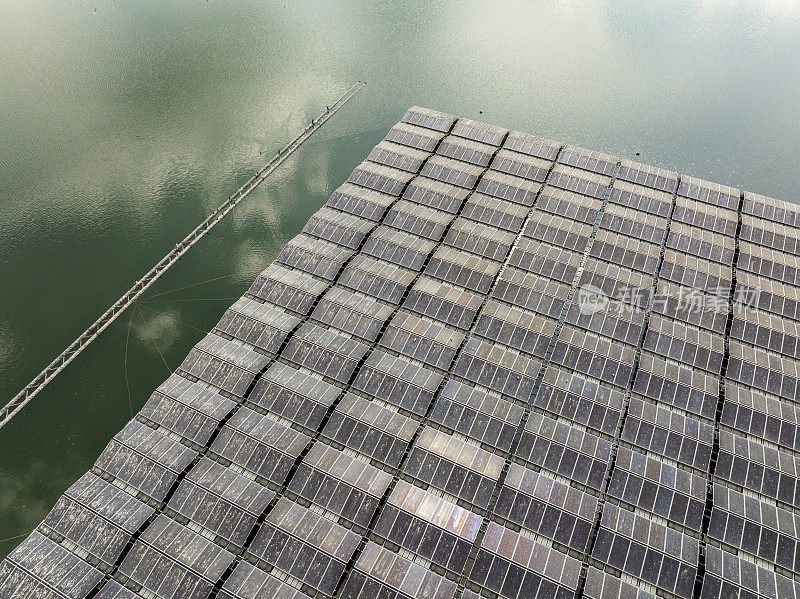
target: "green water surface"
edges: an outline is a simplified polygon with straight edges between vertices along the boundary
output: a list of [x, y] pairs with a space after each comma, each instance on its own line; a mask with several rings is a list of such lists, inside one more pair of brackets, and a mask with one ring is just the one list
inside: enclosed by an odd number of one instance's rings
[[378, 2], [300, 2], [76, 0], [23, 2], [0, 0], [0, 403], [5, 403], [152, 265], [356, 79], [367, 80], [369, 86], [151, 289], [141, 307], [124, 315], [0, 433], [0, 558], [10, 552], [43, 517], [59, 495], [92, 464], [104, 446], [266, 265], [411, 105], [417, 104], [569, 142], [796, 202], [800, 185], [800, 4], [799, 0], [676, 1]]

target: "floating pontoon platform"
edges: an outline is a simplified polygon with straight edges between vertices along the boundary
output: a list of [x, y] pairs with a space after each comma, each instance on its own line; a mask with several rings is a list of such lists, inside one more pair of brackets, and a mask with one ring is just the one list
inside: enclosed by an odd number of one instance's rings
[[109, 444], [90, 471], [66, 491], [40, 526], [0, 566], [0, 597], [219, 599], [283, 597], [570, 598], [610, 599], [760, 597], [795, 599], [800, 595], [800, 341], [800, 207], [635, 162], [428, 110], [412, 108], [194, 349], [139, 413]]

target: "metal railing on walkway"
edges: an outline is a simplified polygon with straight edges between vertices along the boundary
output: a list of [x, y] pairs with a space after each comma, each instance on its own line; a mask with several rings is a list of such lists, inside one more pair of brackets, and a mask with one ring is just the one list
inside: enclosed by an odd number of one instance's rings
[[0, 430], [91, 343], [194, 245], [223, 219], [231, 210], [257, 187], [306, 141], [315, 133], [364, 86], [365, 82], [358, 82], [343, 94], [322, 114], [305, 127], [303, 131], [277, 153], [273, 158], [180, 242], [93, 323], [10, 401], [0, 409]]

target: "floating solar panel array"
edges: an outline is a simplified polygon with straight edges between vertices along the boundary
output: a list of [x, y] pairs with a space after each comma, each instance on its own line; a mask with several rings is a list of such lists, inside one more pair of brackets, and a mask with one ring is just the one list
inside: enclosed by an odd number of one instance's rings
[[223, 317], [127, 426], [114, 437], [90, 471], [68, 489], [41, 525], [0, 566], [0, 597], [135, 599], [310, 597], [684, 599], [747, 598], [800, 599], [800, 207], [659, 169], [420, 108], [412, 108]]

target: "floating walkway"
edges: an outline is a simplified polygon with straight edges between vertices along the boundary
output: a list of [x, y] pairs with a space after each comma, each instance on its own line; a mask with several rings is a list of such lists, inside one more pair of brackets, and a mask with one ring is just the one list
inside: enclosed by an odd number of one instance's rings
[[0, 597], [219, 599], [338, 597], [682, 599], [800, 598], [800, 342], [800, 207], [641, 164], [421, 108], [412, 108], [194, 349], [128, 425], [114, 437], [90, 471], [69, 488], [35, 531], [0, 566]]
[[358, 81], [321, 115], [304, 128], [302, 132], [278, 152], [272, 159], [180, 242], [91, 325], [8, 403], [0, 409], [0, 430], [112, 323], [192, 247], [224, 218], [231, 210], [257, 187], [360, 90], [364, 83]]

